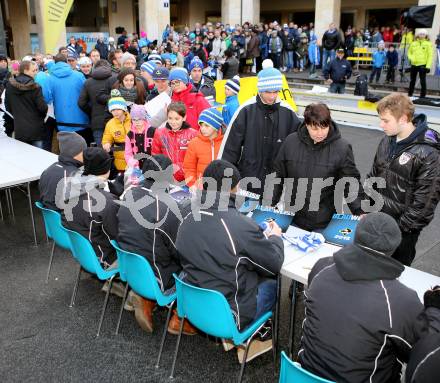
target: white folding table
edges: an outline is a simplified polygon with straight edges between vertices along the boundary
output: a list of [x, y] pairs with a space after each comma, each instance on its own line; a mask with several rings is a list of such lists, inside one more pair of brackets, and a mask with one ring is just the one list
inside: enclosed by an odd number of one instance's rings
[[[0, 189], [8, 189], [21, 185], [26, 185], [27, 189], [27, 196], [29, 204], [29, 209], [31, 217], [34, 241], [37, 246], [37, 242], [32, 200], [30, 190], [30, 182], [39, 180], [42, 173], [49, 166], [57, 161], [58, 157], [54, 154], [6, 136], [0, 136], [0, 162], [1, 166], [0, 177]], [[12, 199], [10, 193], [8, 198]]]
[[[289, 332], [289, 356], [292, 357], [294, 330], [296, 299], [296, 293], [297, 284], [300, 283], [307, 285], [309, 273], [317, 261], [322, 258], [331, 256], [336, 252], [342, 248], [340, 247], [325, 243], [317, 251], [310, 253], [304, 253], [298, 250], [292, 249], [288, 250], [292, 260], [295, 256], [295, 260], [284, 264], [281, 270], [281, 274], [287, 277], [293, 281], [293, 291], [291, 303], [290, 323]], [[423, 296], [425, 291], [436, 285], [440, 285], [440, 277], [409, 267], [405, 267], [405, 269], [398, 279], [401, 283], [416, 291], [423, 304]], [[296, 256], [292, 253], [298, 253]]]

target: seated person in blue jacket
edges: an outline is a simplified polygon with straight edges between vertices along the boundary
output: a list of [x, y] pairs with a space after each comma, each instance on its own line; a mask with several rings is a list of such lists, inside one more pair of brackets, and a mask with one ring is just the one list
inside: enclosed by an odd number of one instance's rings
[[[219, 291], [226, 297], [239, 330], [241, 331], [263, 314], [271, 310], [276, 303], [276, 277], [280, 271], [284, 258], [284, 250], [280, 227], [274, 222], [270, 222], [270, 228], [264, 233], [252, 219], [241, 214], [236, 208], [235, 194], [241, 177], [236, 167], [225, 160], [214, 160], [205, 170], [203, 176], [203, 189], [200, 196], [201, 206], [197, 206], [183, 221], [179, 229], [176, 245], [187, 283], [200, 287]], [[271, 339], [260, 338], [251, 343], [247, 359], [248, 361], [272, 348]], [[244, 349], [240, 347], [237, 351], [240, 364], [244, 358]]]

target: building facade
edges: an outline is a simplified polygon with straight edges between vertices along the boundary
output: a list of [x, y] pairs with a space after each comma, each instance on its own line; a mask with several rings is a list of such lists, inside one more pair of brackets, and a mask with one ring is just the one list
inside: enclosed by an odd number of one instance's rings
[[[299, 24], [314, 22], [316, 32], [320, 37], [332, 21], [344, 29], [349, 25], [361, 28], [368, 26], [391, 26], [398, 23], [402, 12], [412, 6], [419, 5], [437, 4], [433, 27], [429, 30], [431, 38], [435, 38], [440, 28], [440, 0], [294, 0], [273, 0], [269, 1], [253, 0], [74, 0], [72, 7], [66, 21], [66, 26], [59, 40], [59, 46], [65, 45], [69, 33], [82, 33], [91, 34], [104, 33], [108, 36], [117, 37], [116, 29], [123, 26], [129, 33], [144, 30], [150, 40], [160, 38], [167, 23], [182, 29], [185, 25], [193, 27], [196, 22], [204, 23], [208, 21], [214, 22], [221, 21], [230, 25], [241, 24], [247, 21], [254, 23], [261, 21], [268, 22], [276, 20], [282, 23], [293, 21]], [[0, 0], [3, 21], [4, 25], [7, 52], [11, 57], [20, 58], [34, 50], [45, 51], [42, 35], [51, 31], [45, 31], [42, 21], [42, 3], [46, 0]]]

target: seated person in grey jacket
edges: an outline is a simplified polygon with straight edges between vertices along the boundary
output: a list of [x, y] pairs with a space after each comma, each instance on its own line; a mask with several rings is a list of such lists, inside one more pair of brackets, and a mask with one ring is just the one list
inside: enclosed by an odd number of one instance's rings
[[380, 382], [399, 383], [402, 364], [407, 362], [412, 347], [418, 339], [422, 323], [415, 319], [424, 310], [416, 292], [400, 283], [398, 279], [404, 270], [404, 265], [391, 257], [401, 240], [400, 228], [392, 217], [384, 213], [371, 213], [362, 218], [357, 227], [354, 242], [335, 253], [333, 257], [324, 258], [318, 261], [311, 271], [305, 293], [306, 301], [306, 316], [304, 322], [301, 348], [298, 354], [298, 360], [305, 369], [323, 378], [342, 383]]

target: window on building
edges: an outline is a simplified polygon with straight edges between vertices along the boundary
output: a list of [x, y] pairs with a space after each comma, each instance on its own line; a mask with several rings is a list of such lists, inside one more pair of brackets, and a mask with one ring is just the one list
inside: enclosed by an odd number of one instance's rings
[[79, 27], [83, 29], [86, 29], [91, 32], [95, 31], [99, 31], [100, 28], [108, 26], [108, 0], [74, 0], [66, 21], [66, 27]]

